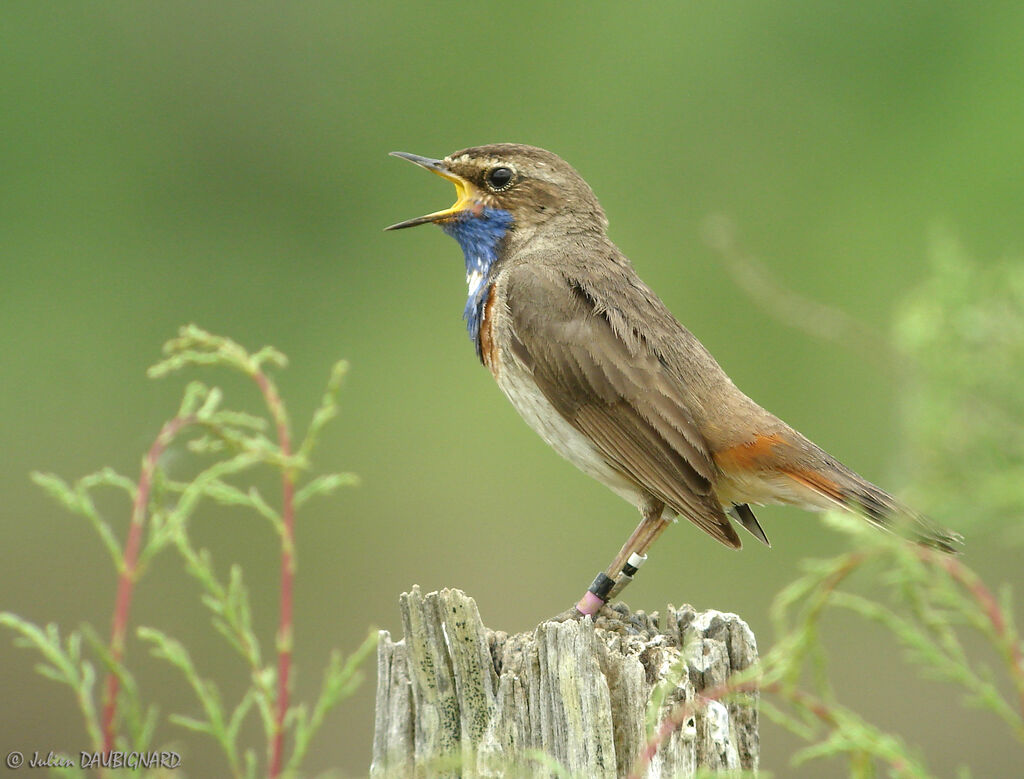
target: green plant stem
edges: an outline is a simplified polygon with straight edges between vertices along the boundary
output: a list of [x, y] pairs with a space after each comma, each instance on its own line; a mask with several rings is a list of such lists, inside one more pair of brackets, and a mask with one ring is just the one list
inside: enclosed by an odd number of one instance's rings
[[674, 731], [681, 727], [686, 720], [709, 702], [716, 701], [728, 695], [744, 692], [753, 692], [758, 690], [761, 682], [760, 677], [738, 682], [731, 679], [704, 692], [697, 695], [695, 699], [676, 705], [661, 722], [638, 756], [629, 775], [629, 779], [642, 779], [658, 750]]
[[[759, 676], [754, 678], [731, 679], [697, 695], [695, 699], [677, 705], [660, 724], [639, 755], [630, 772], [629, 779], [642, 779], [661, 745], [694, 714], [712, 702], [737, 694], [758, 692], [775, 695], [808, 712], [828, 727], [834, 729], [841, 726], [840, 718], [826, 702], [817, 697], [797, 688], [777, 682], [763, 683], [763, 678]], [[886, 759], [894, 776], [904, 776], [911, 772], [910, 767], [900, 756], [878, 756]]]
[[[277, 705], [270, 747], [269, 778], [275, 779], [280, 775], [283, 759], [283, 748], [285, 723], [289, 702], [289, 682], [293, 643], [293, 595], [295, 564], [294, 553], [294, 505], [295, 479], [292, 467], [285, 465], [282, 469], [282, 502], [280, 608], [277, 643], [278, 655], [278, 684]], [[274, 384], [262, 370], [257, 369], [253, 375], [276, 425], [279, 448], [284, 459], [289, 460], [292, 456], [290, 435], [287, 417], [284, 407]]]
[[[165, 423], [144, 458], [133, 502], [129, 531], [122, 558], [119, 565], [119, 579], [113, 616], [109, 653], [115, 664], [121, 664], [124, 655], [125, 639], [130, 613], [131, 603], [138, 571], [138, 560], [153, 479], [160, 457], [179, 432], [197, 420], [194, 415], [179, 415]], [[103, 729], [103, 752], [108, 753], [113, 749], [116, 737], [115, 728], [119, 687], [119, 676], [112, 670], [107, 674], [105, 700], [102, 723]]]
[[[638, 757], [630, 773], [630, 779], [641, 779], [660, 747], [688, 718], [711, 702], [738, 693], [761, 691], [778, 695], [810, 713], [833, 730], [840, 724], [836, 716], [826, 703], [790, 684], [785, 684], [774, 679], [785, 664], [780, 667], [772, 662], [773, 654], [765, 658], [766, 671], [755, 678], [731, 679], [700, 694], [694, 700], [677, 705], [661, 722]], [[830, 572], [820, 581], [803, 617], [804, 625], [816, 622], [832, 595], [842, 582], [872, 558], [872, 553], [865, 551], [855, 551], [840, 557]], [[904, 775], [908, 768], [902, 760], [892, 759], [890, 765], [896, 775]], [[786, 651], [791, 653], [793, 647], [786, 647]], [[771, 681], [765, 681], [766, 675]]]
[[1005, 656], [1011, 678], [1018, 694], [1021, 715], [1024, 716], [1024, 658], [1019, 640], [1007, 630], [1007, 621], [997, 599], [975, 572], [956, 559], [937, 555], [929, 550], [921, 550], [919, 553], [925, 560], [942, 568], [974, 598], [990, 623], [997, 643]]
[[809, 623], [817, 621], [828, 600], [842, 582], [860, 567], [864, 565], [870, 557], [869, 553], [862, 551], [849, 553], [841, 557], [839, 566], [834, 570], [822, 584], [805, 620]]

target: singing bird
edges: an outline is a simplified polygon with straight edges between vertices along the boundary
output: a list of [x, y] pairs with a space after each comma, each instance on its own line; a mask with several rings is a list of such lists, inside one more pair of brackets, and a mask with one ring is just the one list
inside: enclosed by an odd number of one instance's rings
[[576, 607], [578, 614], [592, 615], [627, 585], [646, 558], [648, 549], [665, 528], [680, 515], [728, 547], [742, 546], [732, 518], [764, 544], [769, 543], [750, 505], [788, 504], [814, 510], [842, 507], [886, 528], [902, 519], [918, 542], [952, 552], [959, 536], [936, 526], [845, 466], [739, 390], [698, 339], [675, 318], [607, 235], [607, 218], [590, 186], [571, 166], [550, 151], [520, 144], [496, 144], [463, 149], [441, 160], [400, 152], [392, 152], [454, 183], [458, 199], [450, 208], [392, 225], [388, 231], [434, 222], [457, 241], [464, 252], [468, 295], [463, 316], [478, 357], [522, 417], [558, 453], [640, 509], [642, 520], [609, 567], [598, 575]]

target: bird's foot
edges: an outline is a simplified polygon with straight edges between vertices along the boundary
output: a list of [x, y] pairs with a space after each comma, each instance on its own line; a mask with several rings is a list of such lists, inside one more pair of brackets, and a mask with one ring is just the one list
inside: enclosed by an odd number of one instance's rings
[[595, 626], [604, 630], [625, 635], [642, 635], [650, 633], [650, 626], [645, 614], [641, 612], [633, 613], [627, 604], [619, 601], [612, 604], [605, 605], [594, 617]]
[[562, 622], [583, 620], [584, 616], [575, 606], [573, 606], [545, 621], [562, 623]]
[[625, 635], [643, 635], [651, 632], [650, 620], [641, 612], [633, 614], [627, 605], [621, 602], [602, 605], [598, 611], [589, 615], [582, 614], [576, 606], [570, 608], [545, 621], [558, 623], [583, 620], [586, 615], [590, 617], [595, 626], [604, 630]]

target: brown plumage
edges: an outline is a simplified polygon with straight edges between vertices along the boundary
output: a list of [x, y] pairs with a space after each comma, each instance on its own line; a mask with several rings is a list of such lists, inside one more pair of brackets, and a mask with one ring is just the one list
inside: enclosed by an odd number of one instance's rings
[[[741, 392], [693, 334], [677, 321], [606, 234], [607, 219], [591, 189], [572, 167], [550, 152], [528, 146], [500, 144], [462, 150], [439, 162], [400, 154], [456, 183], [460, 200], [450, 209], [394, 226], [437, 222], [458, 239], [466, 252], [467, 268], [489, 247], [467, 229], [484, 230], [506, 213], [512, 224], [494, 235], [494, 259], [479, 274], [487, 292], [480, 305], [479, 354], [511, 401], [531, 426], [565, 457], [639, 507], [645, 519], [607, 572], [624, 587], [620, 569], [631, 553], [644, 554], [669, 517], [681, 515], [727, 546], [741, 547], [730, 516], [767, 544], [749, 504], [784, 503], [811, 509], [844, 507], [884, 527], [902, 517], [919, 541], [950, 552], [959, 537], [937, 527], [849, 469]], [[471, 272], [471, 302], [478, 281]]]

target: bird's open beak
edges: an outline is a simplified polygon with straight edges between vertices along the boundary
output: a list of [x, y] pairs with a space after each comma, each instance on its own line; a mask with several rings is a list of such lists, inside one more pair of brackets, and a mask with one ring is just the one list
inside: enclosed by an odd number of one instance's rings
[[449, 208], [388, 226], [384, 230], [395, 230], [430, 223], [443, 222], [455, 216], [465, 210], [478, 208], [480, 193], [472, 183], [450, 171], [443, 160], [432, 159], [404, 152], [391, 152], [391, 156], [402, 158], [414, 163], [452, 182], [455, 186], [457, 194], [457, 201]]

